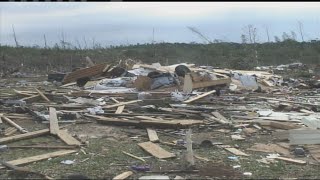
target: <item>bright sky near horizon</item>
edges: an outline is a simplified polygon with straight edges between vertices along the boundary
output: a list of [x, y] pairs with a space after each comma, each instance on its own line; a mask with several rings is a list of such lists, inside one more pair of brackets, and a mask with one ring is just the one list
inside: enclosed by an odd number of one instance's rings
[[65, 41], [75, 45], [79, 43], [82, 47], [86, 42], [89, 47], [93, 41], [104, 46], [126, 44], [151, 43], [153, 38], [153, 28], [155, 42], [183, 42], [188, 43], [193, 42], [204, 43], [203, 39], [191, 31], [186, 27], [190, 26], [196, 28], [211, 40], [218, 39], [230, 42], [241, 42], [240, 36], [247, 33], [245, 26], [251, 24], [257, 28], [258, 42], [267, 42], [266, 28], [268, 28], [271, 40], [273, 41], [275, 36], [281, 37], [283, 32], [290, 34], [293, 30], [297, 36], [297, 41], [301, 40], [299, 29], [298, 21], [302, 22], [302, 29], [305, 40], [315, 39], [319, 37], [320, 17], [320, 2], [0, 2], [0, 44], [14, 45], [12, 25], [14, 27], [17, 39], [20, 45], [29, 46], [37, 45], [44, 46], [44, 33], [46, 37], [48, 45], [52, 46], [56, 43], [59, 43], [64, 33]]

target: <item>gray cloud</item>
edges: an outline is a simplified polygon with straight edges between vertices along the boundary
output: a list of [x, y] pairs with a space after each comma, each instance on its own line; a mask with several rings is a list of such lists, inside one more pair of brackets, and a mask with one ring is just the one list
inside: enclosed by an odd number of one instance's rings
[[155, 40], [158, 42], [202, 42], [204, 41], [185, 27], [189, 26], [193, 26], [197, 28], [211, 39], [223, 39], [227, 41], [239, 42], [241, 34], [246, 33], [243, 28], [249, 24], [255, 25], [258, 29], [258, 35], [260, 42], [265, 42], [267, 38], [264, 27], [268, 26], [271, 37], [276, 35], [281, 37], [283, 32], [295, 31], [298, 36], [298, 27], [297, 20], [302, 20], [304, 27], [304, 31], [307, 38], [311, 39], [319, 37], [318, 31], [320, 3], [278, 3], [268, 4], [250, 3], [216, 3], [212, 2], [202, 3], [176, 3], [122, 3], [60, 3], [28, 3], [9, 2], [5, 3], [0, 3], [0, 40], [1, 44], [14, 45], [11, 25], [14, 25], [18, 40], [23, 45], [32, 45], [34, 44], [43, 45], [43, 35], [45, 33], [50, 46], [60, 41], [62, 31], [65, 34], [66, 40], [75, 44], [76, 38], [83, 45], [84, 36], [89, 42], [93, 37], [97, 43], [104, 45], [111, 45], [126, 44], [128, 40], [130, 44], [151, 42], [152, 38], [152, 29], [155, 28]]

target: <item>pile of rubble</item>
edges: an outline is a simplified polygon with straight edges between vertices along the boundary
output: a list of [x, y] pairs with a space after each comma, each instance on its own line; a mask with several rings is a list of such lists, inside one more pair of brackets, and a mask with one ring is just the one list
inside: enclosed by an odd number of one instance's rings
[[[70, 125], [77, 126], [81, 124], [96, 124], [100, 126], [118, 126], [122, 129], [132, 130], [133, 126], [150, 139], [136, 144], [146, 152], [157, 159], [171, 159], [178, 158], [183, 160], [184, 166], [177, 170], [172, 170], [169, 172], [185, 172], [195, 174], [199, 173], [199, 164], [195, 163], [195, 159], [207, 162], [212, 161], [207, 157], [202, 157], [194, 153], [194, 148], [201, 148], [205, 146], [216, 147], [224, 150], [230, 154], [229, 159], [236, 159], [250, 156], [250, 152], [264, 152], [269, 154], [256, 160], [265, 164], [275, 163], [281, 161], [298, 164], [306, 164], [310, 162], [320, 162], [320, 130], [320, 93], [319, 89], [306, 85], [294, 85], [277, 75], [264, 71], [251, 71], [220, 69], [205, 66], [197, 67], [193, 64], [177, 64], [169, 66], [163, 66], [157, 63], [151, 65], [145, 64], [124, 63], [114, 66], [104, 63], [76, 70], [69, 73], [59, 73], [49, 74], [48, 81], [35, 83], [24, 82], [23, 90], [17, 90], [17, 84], [2, 87], [10, 87], [13, 92], [4, 92], [7, 88], [1, 89], [0, 124], [1, 129], [0, 148], [0, 154], [21, 148], [61, 149], [56, 151], [33, 156], [1, 161], [0, 169], [8, 168], [17, 171], [23, 171], [17, 166], [51, 158], [84, 151], [90, 138], [84, 140], [80, 134], [71, 134]], [[266, 144], [256, 143], [245, 149], [241, 146], [219, 142], [211, 136], [200, 136], [212, 132], [224, 133], [232, 141], [243, 141], [259, 135], [269, 135], [275, 139]], [[67, 145], [51, 146], [46, 144], [26, 145], [15, 146], [9, 144], [18, 141], [26, 141], [33, 138], [52, 134]], [[113, 179], [124, 179], [135, 174], [151, 172], [146, 159], [124, 151], [124, 155], [143, 162], [144, 166], [130, 165], [128, 170]], [[174, 141], [170, 142], [162, 140], [157, 134], [164, 134], [175, 137]], [[23, 126], [25, 118], [31, 120], [34, 124], [29, 128]], [[253, 173], [244, 171], [239, 174], [247, 176]], [[165, 175], [160, 175], [155, 178], [170, 179]], [[151, 179], [156, 177], [144, 176], [139, 179]], [[158, 174], [165, 174], [169, 171], [157, 171]], [[176, 153], [177, 149], [182, 152], [182, 156]], [[74, 163], [74, 161], [64, 161], [63, 163]], [[170, 151], [162, 146], [170, 147]], [[241, 165], [234, 165], [235, 169]]]

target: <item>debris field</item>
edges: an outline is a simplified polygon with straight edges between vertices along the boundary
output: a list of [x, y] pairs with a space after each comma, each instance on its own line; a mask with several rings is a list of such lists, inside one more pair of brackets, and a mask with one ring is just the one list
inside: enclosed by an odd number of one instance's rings
[[7, 74], [0, 79], [0, 178], [81, 179], [194, 179], [282, 178], [319, 178], [320, 146], [320, 76], [315, 71], [313, 78], [286, 78], [280, 74], [275, 74], [271, 68], [275, 68], [284, 72], [289, 71], [291, 66], [271, 67], [260, 67], [253, 71], [214, 68], [209, 66], [197, 66], [185, 63], [163, 66], [159, 63], [143, 64], [129, 59], [118, 64], [98, 64], [90, 63], [86, 66], [67, 73], [54, 72], [45, 77], [24, 77], [14, 78]]

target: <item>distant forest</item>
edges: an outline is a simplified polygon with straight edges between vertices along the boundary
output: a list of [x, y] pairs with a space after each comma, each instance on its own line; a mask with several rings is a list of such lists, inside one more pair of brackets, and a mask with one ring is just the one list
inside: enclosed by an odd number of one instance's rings
[[106, 62], [115, 63], [120, 60], [131, 59], [148, 63], [160, 62], [163, 66], [178, 63], [193, 63], [197, 65], [207, 65], [224, 68], [247, 69], [251, 69], [257, 66], [270, 65], [277, 65], [298, 62], [309, 64], [320, 64], [320, 41], [304, 42], [298, 42], [289, 36], [280, 41], [279, 38], [277, 42], [257, 43], [248, 40], [244, 37], [242, 43], [214, 42], [207, 44], [201, 44], [193, 43], [189, 44], [183, 43], [166, 43], [142, 44], [123, 46], [112, 46], [107, 48], [97, 45], [90, 49], [73, 46], [67, 46], [62, 43], [53, 47], [42, 48], [38, 47], [20, 47], [0, 46], [0, 66], [4, 69], [12, 68], [23, 65], [23, 71], [28, 72], [36, 71], [45, 73], [52, 70], [56, 71], [65, 72], [71, 71], [75, 67], [83, 66], [84, 59], [87, 55], [96, 63]]

